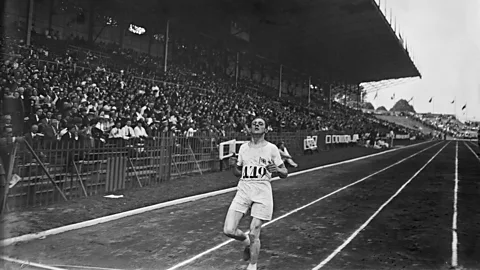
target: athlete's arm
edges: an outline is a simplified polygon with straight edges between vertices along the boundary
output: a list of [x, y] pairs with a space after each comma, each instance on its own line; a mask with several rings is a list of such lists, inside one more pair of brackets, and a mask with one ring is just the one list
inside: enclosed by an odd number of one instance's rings
[[284, 164], [279, 165], [281, 166], [277, 166], [277, 173], [278, 173], [280, 178], [287, 178], [288, 174], [288, 171]]
[[240, 177], [241, 176], [241, 172], [242, 168], [241, 166], [233, 166], [232, 170], [233, 174], [237, 177]]
[[232, 173], [237, 177], [241, 177], [242, 173], [243, 157], [244, 147], [246, 146], [242, 145], [239, 150], [238, 155], [239, 156], [235, 156], [231, 157], [231, 163], [230, 163], [232, 167]]
[[286, 178], [288, 175], [288, 171], [283, 162], [281, 158], [280, 152], [278, 148], [274, 145], [272, 159], [273, 163], [272, 163], [267, 166], [267, 170], [272, 173], [278, 173], [279, 177], [282, 178]]
[[275, 175], [276, 173], [281, 178], [287, 178], [288, 174], [288, 171], [284, 164], [282, 164], [278, 166], [274, 164], [270, 164], [266, 167], [269, 172]]
[[230, 165], [232, 168], [232, 172], [236, 177], [240, 177], [241, 175], [242, 166], [240, 166], [238, 161], [237, 157], [233, 156], [234, 157], [230, 157]]

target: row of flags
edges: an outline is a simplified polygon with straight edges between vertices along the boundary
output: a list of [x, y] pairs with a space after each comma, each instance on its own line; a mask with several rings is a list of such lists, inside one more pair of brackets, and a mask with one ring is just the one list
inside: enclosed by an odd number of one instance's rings
[[[467, 104], [466, 104], [462, 107], [462, 111], [466, 109], [467, 108]], [[391, 100], [394, 100], [395, 98], [395, 93], [394, 93], [391, 98]], [[408, 101], [409, 104], [412, 100], [413, 102], [413, 97], [411, 97]], [[377, 91], [375, 96], [374, 98], [375, 100], [378, 96], [378, 91]], [[433, 97], [431, 97], [429, 101], [430, 104], [433, 100]], [[455, 103], [455, 99], [450, 103], [453, 104]]]

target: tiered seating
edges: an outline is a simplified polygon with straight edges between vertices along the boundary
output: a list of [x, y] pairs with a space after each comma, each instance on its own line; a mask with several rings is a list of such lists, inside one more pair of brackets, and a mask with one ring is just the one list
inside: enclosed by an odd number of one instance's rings
[[[397, 132], [413, 132], [372, 118], [359, 111], [346, 108], [335, 102], [330, 112], [323, 105], [306, 107], [300, 102], [270, 96], [261, 90], [270, 88], [247, 79], [242, 79], [236, 87], [231, 78], [216, 75], [210, 70], [202, 70], [196, 65], [186, 68], [195, 56], [188, 55], [192, 51], [180, 51], [179, 63], [170, 63], [168, 74], [158, 74], [156, 67], [162, 59], [139, 54], [132, 58], [133, 52], [109, 45], [85, 49], [79, 44], [58, 40], [48, 40], [48, 47], [44, 37], [35, 37], [33, 45], [27, 46], [19, 39], [5, 37], [0, 41], [7, 60], [0, 63], [0, 83], [2, 128], [13, 125], [13, 135], [22, 136], [33, 146], [57, 184], [71, 196], [81, 196], [84, 192], [90, 193], [106, 183], [108, 158], [115, 156], [128, 157], [127, 168], [127, 183], [131, 185], [147, 184], [151, 181], [159, 181], [158, 164], [172, 164], [168, 169], [172, 175], [211, 170], [215, 160], [218, 142], [233, 132], [245, 132], [245, 125], [258, 114], [268, 119], [273, 131], [321, 130], [338, 131], [349, 131], [362, 134], [375, 130], [386, 133], [393, 129]], [[23, 185], [15, 191], [17, 195], [32, 194], [28, 190], [33, 188], [38, 196], [50, 193], [54, 190], [46, 174], [27, 151], [22, 149], [16, 171], [23, 179]], [[161, 132], [171, 132], [179, 138], [172, 147], [172, 160], [165, 160], [166, 154], [159, 153], [158, 137]], [[192, 134], [196, 141], [190, 145], [181, 140], [192, 140]], [[132, 129], [139, 124], [144, 128]], [[84, 183], [85, 192], [80, 183]]]

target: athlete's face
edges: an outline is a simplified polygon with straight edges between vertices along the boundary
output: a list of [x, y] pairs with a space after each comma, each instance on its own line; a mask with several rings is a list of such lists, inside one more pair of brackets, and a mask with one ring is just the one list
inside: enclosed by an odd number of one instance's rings
[[251, 129], [251, 133], [254, 134], [264, 134], [266, 130], [266, 125], [264, 120], [259, 118], [252, 121]]

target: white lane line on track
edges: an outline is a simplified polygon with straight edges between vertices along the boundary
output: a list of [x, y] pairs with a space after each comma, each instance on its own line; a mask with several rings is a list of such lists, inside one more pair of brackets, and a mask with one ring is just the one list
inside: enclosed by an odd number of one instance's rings
[[455, 157], [455, 175], [454, 196], [453, 208], [452, 229], [452, 254], [451, 263], [452, 267], [456, 268], [458, 265], [458, 249], [457, 251], [458, 246], [457, 225], [457, 218], [458, 214], [457, 210], [458, 194], [458, 180], [459, 182], [458, 175], [458, 142], [456, 142]]
[[480, 163], [480, 158], [477, 154], [468, 144], [464, 142], [465, 145], [472, 153], [477, 159]]
[[344, 242], [343, 244], [338, 247], [325, 259], [319, 264], [311, 270], [317, 270], [322, 268], [347, 246], [361, 231], [365, 229], [372, 220], [397, 196], [398, 196], [403, 189], [422, 171], [423, 171], [426, 166], [431, 163], [434, 159], [450, 142], [448, 142], [430, 159], [406, 182], [398, 189], [396, 193], [391, 196], [385, 203], [381, 205], [377, 211], [364, 223], [348, 238]]
[[124, 269], [110, 268], [98, 267], [88, 266], [70, 265], [55, 265], [55, 267], [61, 267], [72, 270], [75, 269], [83, 269], [100, 270], [122, 270]]
[[67, 270], [67, 269], [55, 267], [37, 263], [29, 262], [30, 261], [21, 260], [4, 256], [0, 256], [0, 260], [1, 259], [5, 261], [16, 263], [22, 265], [26, 265], [31, 266], [36, 268], [52, 270]]
[[[68, 225], [59, 227], [36, 233], [27, 234], [15, 237], [0, 240], [0, 247], [8, 246], [19, 242], [32, 241], [30, 240], [42, 239], [48, 236], [97, 225], [127, 217], [144, 213], [160, 209], [167, 207], [195, 201], [236, 191], [236, 187], [205, 193], [152, 205], [102, 217]], [[330, 164], [296, 172], [289, 174], [290, 177], [303, 174], [314, 171], [354, 162], [406, 149], [426, 144], [433, 141], [425, 141], [420, 143], [409, 145], [402, 148], [398, 148], [380, 152], [365, 156]], [[280, 177], [276, 177], [271, 180], [273, 181], [280, 180]]]
[[[273, 223], [301, 210], [333, 195], [348, 188], [364, 181], [372, 177], [393, 167], [423, 152], [441, 143], [437, 143], [424, 149], [401, 160], [380, 170], [365, 177], [332, 192], [305, 205], [295, 209], [266, 223], [262, 227], [262, 228], [267, 226]], [[177, 264], [167, 269], [168, 270], [174, 270], [187, 265], [204, 256], [230, 243], [236, 240], [232, 239], [226, 241], [207, 250]]]
[[476, 148], [480, 148], [479, 144], [477, 143], [479, 142], [471, 141], [467, 143], [471, 144], [470, 145]]

